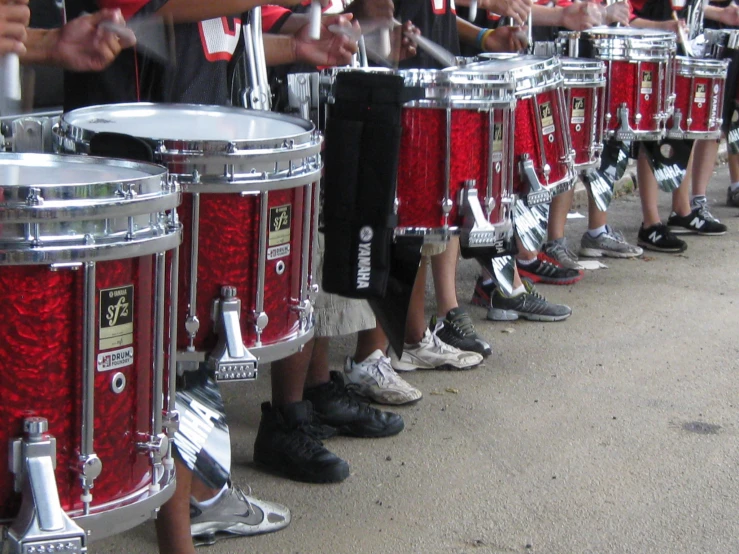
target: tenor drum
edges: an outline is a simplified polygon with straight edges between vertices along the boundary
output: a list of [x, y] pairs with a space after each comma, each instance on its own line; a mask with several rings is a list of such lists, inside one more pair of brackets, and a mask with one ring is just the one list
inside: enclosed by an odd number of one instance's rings
[[156, 161], [167, 167], [184, 192], [179, 215], [183, 225], [183, 243], [179, 277], [178, 363], [189, 369], [207, 360], [220, 380], [245, 380], [256, 378], [256, 361], [268, 362], [287, 357], [301, 348], [313, 335], [312, 295], [312, 246], [317, 220], [322, 139], [309, 121], [268, 112], [224, 107], [135, 103], [84, 108], [64, 114], [58, 132], [61, 149], [84, 154], [96, 149], [96, 139], [109, 140], [108, 132], [134, 137], [150, 148]]
[[606, 66], [605, 123], [607, 137], [614, 137], [619, 140], [659, 140], [665, 137], [667, 121], [673, 112], [674, 102], [674, 64], [676, 49], [675, 34], [651, 29], [596, 27], [586, 31], [561, 31], [558, 38], [559, 49], [562, 55], [579, 58], [594, 58], [604, 61]]
[[[32, 154], [4, 154], [0, 156], [0, 286], [4, 292], [0, 310], [0, 384], [3, 400], [0, 404], [0, 440], [7, 454], [0, 456], [0, 522], [9, 525], [9, 540], [17, 552], [79, 552], [70, 547], [120, 532], [147, 520], [174, 492], [174, 475], [169, 440], [164, 431], [171, 411], [174, 367], [166, 365], [171, 278], [182, 233], [174, 212], [181, 195], [161, 166], [117, 160]], [[35, 517], [41, 526], [31, 525]]]
[[[405, 87], [416, 92], [415, 99], [405, 102], [401, 115], [402, 132], [399, 156], [395, 207], [398, 219], [395, 236], [421, 236], [428, 242], [448, 240], [451, 234], [461, 234], [464, 246], [489, 246], [510, 238], [512, 234], [512, 193], [510, 186], [513, 140], [511, 132], [515, 103], [515, 82], [510, 74], [497, 74], [460, 67], [443, 70], [414, 69], [394, 71], [404, 79]], [[324, 73], [324, 81], [330, 85], [323, 95], [330, 104], [332, 100], [332, 84], [337, 73], [351, 71], [390, 72], [375, 68], [335, 68]]]
[[483, 54], [477, 58], [483, 61], [467, 65], [468, 70], [484, 66], [488, 72], [500, 72], [512, 75], [516, 84], [515, 132], [513, 186], [514, 192], [526, 201], [529, 206], [549, 202], [552, 196], [570, 189], [574, 186], [573, 152], [567, 117], [561, 65], [558, 59], [524, 55], [496, 54]]
[[560, 59], [564, 81], [567, 112], [574, 155], [574, 166], [576, 171], [581, 171], [595, 167], [600, 164], [600, 157], [603, 147], [604, 130], [605, 94], [605, 67], [603, 62], [564, 57]]
[[693, 139], [702, 140], [719, 138], [721, 133], [724, 96], [729, 60], [699, 59], [677, 56], [676, 68], [675, 89], [676, 95], [674, 112], [668, 124], [668, 137], [678, 139]]

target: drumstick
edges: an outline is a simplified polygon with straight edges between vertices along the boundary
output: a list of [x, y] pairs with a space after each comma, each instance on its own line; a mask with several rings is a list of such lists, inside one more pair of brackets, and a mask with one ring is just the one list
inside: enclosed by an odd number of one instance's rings
[[390, 29], [386, 28], [382, 28], [379, 32], [379, 42], [378, 46], [380, 55], [385, 58], [389, 57], [392, 51], [390, 35]]
[[672, 10], [672, 18], [677, 24], [677, 34], [679, 41], [683, 45], [686, 55], [690, 57], [693, 57], [692, 47], [689, 42], [680, 23], [679, 19], [676, 12]]
[[478, 4], [478, 0], [470, 0], [469, 9], [469, 21], [473, 22], [476, 20], [477, 16]]
[[21, 101], [20, 71], [19, 58], [17, 54], [10, 53], [5, 55], [0, 58], [0, 78], [2, 81], [2, 93], [3, 100]]
[[310, 7], [309, 18], [309, 35], [312, 40], [320, 40], [321, 28], [322, 7], [319, 0], [312, 0]]

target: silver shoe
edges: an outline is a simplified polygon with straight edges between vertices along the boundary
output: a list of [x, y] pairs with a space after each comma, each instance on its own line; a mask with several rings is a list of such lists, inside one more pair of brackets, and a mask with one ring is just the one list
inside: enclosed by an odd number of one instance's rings
[[258, 499], [248, 494], [240, 488], [231, 484], [229, 488], [215, 504], [204, 509], [200, 509], [197, 505], [191, 502], [191, 535], [196, 546], [213, 545], [218, 539], [237, 536], [250, 536], [278, 531], [288, 526], [291, 520], [291, 515], [289, 509], [279, 504]]
[[600, 257], [629, 258], [637, 257], [643, 255], [643, 250], [641, 247], [629, 244], [625, 239], [622, 233], [607, 226], [605, 231], [596, 237], [592, 237], [587, 231], [583, 236], [581, 240], [581, 246], [579, 254], [584, 257], [592, 257], [596, 258]]

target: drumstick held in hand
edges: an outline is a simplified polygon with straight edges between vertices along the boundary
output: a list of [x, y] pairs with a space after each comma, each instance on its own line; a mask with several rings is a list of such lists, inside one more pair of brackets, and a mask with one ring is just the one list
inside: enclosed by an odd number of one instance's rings
[[10, 53], [5, 55], [0, 58], [0, 78], [2, 81], [2, 89], [1, 93], [4, 100], [10, 100], [17, 101], [21, 100], [20, 69], [19, 58], [17, 54]]
[[478, 4], [478, 0], [470, 0], [469, 9], [469, 20], [470, 22], [474, 22], [476, 20], [477, 16]]
[[309, 17], [310, 32], [309, 35], [312, 40], [320, 40], [321, 28], [322, 7], [319, 0], [312, 0], [310, 8]]

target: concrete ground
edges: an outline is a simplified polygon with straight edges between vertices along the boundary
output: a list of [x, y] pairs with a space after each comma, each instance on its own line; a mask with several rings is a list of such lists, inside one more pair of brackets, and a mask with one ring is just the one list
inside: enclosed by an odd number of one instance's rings
[[[467, 372], [418, 372], [406, 378], [425, 393], [421, 403], [401, 409], [407, 428], [399, 436], [384, 440], [331, 439], [327, 446], [350, 462], [353, 475], [340, 485], [303, 485], [262, 473], [250, 465], [261, 400], [269, 399], [269, 381], [266, 370], [257, 384], [224, 386], [232, 433], [235, 482], [252, 486], [255, 495], [284, 503], [292, 509], [293, 523], [281, 533], [253, 538], [224, 540], [201, 552], [211, 554], [250, 552], [296, 554], [445, 553], [648, 554], [739, 553], [739, 448], [736, 404], [739, 400], [737, 317], [739, 297], [739, 210], [723, 206], [728, 170], [720, 168], [708, 192], [714, 213], [730, 226], [728, 235], [720, 238], [688, 237], [689, 248], [684, 255], [647, 254], [642, 260], [607, 260], [608, 268], [590, 272], [576, 286], [539, 286], [548, 299], [573, 306], [574, 316], [562, 323], [486, 323], [484, 310], [468, 305], [477, 270], [473, 262], [461, 262], [458, 285], [460, 304], [469, 308], [480, 333], [494, 345], [494, 354], [478, 369]], [[97, 554], [156, 552], [153, 524], [148, 525], [92, 546]], [[613, 202], [611, 222], [634, 242], [641, 218], [638, 196], [627, 195]], [[334, 344], [333, 363], [337, 369], [354, 344], [348, 339]], [[578, 245], [587, 220], [575, 218], [568, 226], [568, 237]], [[661, 195], [664, 218], [669, 214], [669, 194]]]

